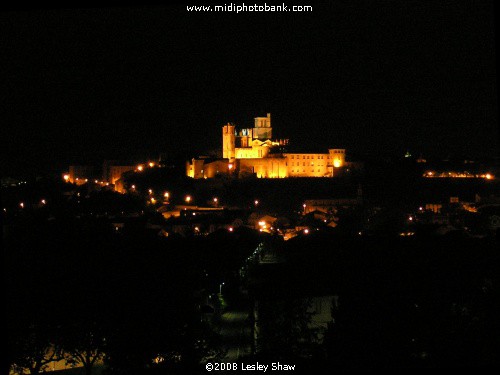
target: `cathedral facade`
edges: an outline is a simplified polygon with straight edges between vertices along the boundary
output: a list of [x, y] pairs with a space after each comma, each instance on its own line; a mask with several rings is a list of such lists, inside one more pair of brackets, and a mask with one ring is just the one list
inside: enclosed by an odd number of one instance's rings
[[269, 112], [266, 117], [255, 117], [253, 128], [237, 129], [234, 124], [228, 123], [222, 127], [222, 159], [216, 159], [205, 157], [193, 158], [186, 166], [187, 176], [194, 178], [212, 178], [218, 175], [236, 175], [241, 177], [252, 176], [260, 178], [316, 177], [334, 177], [351, 164], [345, 161], [345, 149], [328, 149], [327, 153], [299, 153], [286, 151], [289, 143], [287, 139], [272, 140], [271, 114]]

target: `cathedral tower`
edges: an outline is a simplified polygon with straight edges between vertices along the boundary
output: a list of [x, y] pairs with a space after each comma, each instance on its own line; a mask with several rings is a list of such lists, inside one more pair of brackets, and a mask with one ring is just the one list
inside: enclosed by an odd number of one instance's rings
[[254, 139], [265, 140], [270, 139], [272, 138], [271, 115], [270, 113], [267, 113], [267, 117], [257, 117], [254, 119], [255, 123], [254, 122], [253, 137]]
[[222, 127], [223, 147], [223, 158], [232, 159], [236, 158], [235, 157], [235, 126], [229, 123], [228, 124]]

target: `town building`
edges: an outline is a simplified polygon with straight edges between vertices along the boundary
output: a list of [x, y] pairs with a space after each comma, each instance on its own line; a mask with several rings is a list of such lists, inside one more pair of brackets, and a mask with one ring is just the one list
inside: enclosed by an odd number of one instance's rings
[[316, 177], [334, 177], [340, 174], [345, 170], [350, 168], [355, 169], [361, 168], [361, 163], [346, 162], [346, 150], [333, 148], [324, 153], [311, 153], [291, 152], [287, 151], [289, 143], [288, 139], [272, 140], [271, 114], [269, 112], [266, 117], [255, 117], [254, 122], [254, 128], [238, 129], [234, 124], [228, 123], [222, 127], [222, 159], [217, 159], [204, 157], [194, 158], [186, 165], [186, 175], [195, 179], [204, 178], [211, 178], [221, 175], [235, 175], [240, 177], [253, 176], [260, 178]]

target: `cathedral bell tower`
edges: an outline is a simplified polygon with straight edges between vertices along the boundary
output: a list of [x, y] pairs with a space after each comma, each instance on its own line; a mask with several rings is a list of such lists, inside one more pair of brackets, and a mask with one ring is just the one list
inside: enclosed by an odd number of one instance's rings
[[222, 128], [222, 132], [223, 142], [222, 141], [223, 149], [223, 158], [232, 159], [236, 158], [235, 157], [235, 126], [229, 123], [228, 124], [223, 126]]

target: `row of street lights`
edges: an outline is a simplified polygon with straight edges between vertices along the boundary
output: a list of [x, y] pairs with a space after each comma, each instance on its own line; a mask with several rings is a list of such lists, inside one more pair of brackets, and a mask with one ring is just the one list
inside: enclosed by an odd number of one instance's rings
[[[193, 197], [190, 195], [186, 195], [184, 199], [185, 203], [190, 203], [193, 201]], [[168, 191], [164, 192], [163, 197], [168, 201], [170, 197], [170, 193]], [[214, 204], [214, 205], [218, 206], [219, 202], [219, 198], [215, 196], [212, 200]], [[261, 202], [257, 199], [253, 202], [255, 207], [258, 207], [260, 203]], [[131, 189], [135, 191], [136, 190], [136, 186], [134, 183], [132, 186], [131, 184]], [[151, 195], [154, 193], [152, 189], [148, 189], [148, 194]], [[153, 199], [155, 198], [150, 198]]]

